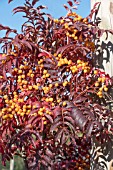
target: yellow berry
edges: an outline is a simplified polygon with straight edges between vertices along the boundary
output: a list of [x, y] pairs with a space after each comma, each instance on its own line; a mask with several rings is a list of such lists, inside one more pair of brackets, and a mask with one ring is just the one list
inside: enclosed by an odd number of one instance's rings
[[27, 108], [31, 108], [31, 105], [28, 105]]
[[58, 54], [58, 57], [61, 58], [62, 56], [62, 54]]
[[32, 70], [29, 70], [29, 73], [32, 73]]
[[53, 100], [53, 98], [49, 98], [49, 101], [52, 102]]
[[60, 21], [58, 19], [54, 19], [54, 22], [57, 23]]
[[34, 76], [34, 74], [31, 74], [32, 79]]
[[38, 107], [35, 105], [32, 106], [33, 108], [34, 109]]
[[21, 112], [20, 115], [23, 116], [26, 114], [23, 112]]
[[60, 20], [60, 23], [63, 24], [64, 22], [64, 20]]
[[102, 98], [104, 96], [100, 95], [99, 94], [99, 98]]
[[25, 78], [25, 75], [24, 74], [20, 77]]
[[77, 64], [81, 64], [81, 60], [77, 60]]
[[82, 70], [85, 72], [83, 73], [87, 73], [88, 72], [87, 69]]
[[29, 90], [33, 90], [31, 89], [34, 87], [30, 86], [28, 88]]
[[47, 121], [44, 121], [44, 124], [47, 124]]
[[96, 94], [99, 96], [103, 95], [102, 94], [102, 91], [100, 91]]
[[9, 114], [9, 118], [11, 118], [12, 120], [13, 116], [12, 114], [11, 114]]
[[56, 101], [59, 103], [62, 101], [59, 99]]
[[6, 102], [4, 103], [7, 103], [8, 105], [9, 101], [8, 99], [4, 101]]
[[8, 118], [8, 115], [5, 115], [1, 118], [6, 119]]
[[99, 85], [99, 83], [97, 81], [95, 84], [95, 87], [98, 87]]
[[48, 72], [45, 76], [48, 78], [50, 75]]
[[49, 84], [49, 87], [52, 88], [54, 86], [51, 84]]
[[105, 86], [104, 91], [106, 91], [107, 93], [108, 90], [107, 86], [106, 88]]
[[104, 77], [102, 77], [102, 83], [105, 82], [106, 78]]
[[54, 103], [51, 104], [54, 108], [55, 104]]
[[63, 106], [67, 106], [65, 105], [67, 104], [65, 100], [62, 104]]
[[55, 83], [55, 87], [58, 87], [59, 84], [57, 83]]
[[19, 70], [16, 68], [14, 68], [14, 71], [17, 72]]
[[11, 112], [12, 110], [12, 108], [9, 108], [8, 111]]
[[49, 99], [47, 97], [45, 101], [48, 102], [49, 102]]
[[18, 68], [23, 69], [24, 66], [22, 65]]
[[102, 80], [101, 76], [100, 78], [99, 76], [98, 81], [101, 82]]
[[38, 111], [38, 114], [41, 116], [43, 116], [43, 112], [42, 111]]
[[22, 72], [22, 70], [18, 70], [18, 73], [21, 74]]
[[66, 80], [63, 84], [64, 88], [68, 83]]
[[72, 61], [70, 59], [68, 62], [68, 65], [71, 65], [72, 63]]
[[94, 70], [94, 74], [97, 75], [98, 73], [98, 71], [96, 70]]
[[102, 86], [100, 89], [99, 87], [99, 91], [102, 91], [103, 90]]
[[47, 70], [45, 70], [44, 69], [43, 74], [47, 74]]
[[8, 99], [8, 96], [6, 95], [3, 96], [4, 99]]
[[42, 117], [42, 120], [46, 120], [46, 118], [44, 117]]
[[15, 113], [15, 111], [12, 111], [13, 116]]

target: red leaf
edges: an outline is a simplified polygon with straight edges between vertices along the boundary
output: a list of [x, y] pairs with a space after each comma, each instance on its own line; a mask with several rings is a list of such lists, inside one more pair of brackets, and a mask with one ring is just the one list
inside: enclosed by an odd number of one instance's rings
[[74, 6], [73, 5], [72, 1], [67, 1], [67, 2], [70, 6]]
[[44, 112], [45, 117], [52, 123], [53, 123], [53, 120], [51, 116], [45, 113]]
[[58, 121], [60, 122], [55, 123], [51, 126], [50, 131], [51, 132], [55, 131], [61, 124], [62, 126], [62, 121]]
[[56, 135], [55, 140], [56, 141], [60, 140], [61, 138], [62, 132], [63, 134], [63, 129], [59, 129]]
[[39, 0], [33, 0], [32, 3], [33, 7]]
[[69, 11], [69, 10], [68, 6], [64, 4], [63, 7], [64, 5], [65, 9]]
[[12, 2], [14, 0], [8, 0], [8, 3]]

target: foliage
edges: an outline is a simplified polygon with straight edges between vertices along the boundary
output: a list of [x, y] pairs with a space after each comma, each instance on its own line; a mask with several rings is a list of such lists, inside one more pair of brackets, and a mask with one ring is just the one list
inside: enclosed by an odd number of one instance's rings
[[[14, 14], [18, 12], [24, 12], [24, 17], [26, 18], [26, 22], [22, 25], [22, 34], [18, 34], [17, 31], [6, 26], [0, 25], [0, 30], [6, 30], [6, 34], [4, 38], [0, 38], [0, 42], [4, 44], [2, 47], [3, 53], [0, 57], [0, 135], [0, 151], [2, 155], [2, 162], [4, 166], [7, 159], [10, 160], [14, 155], [18, 155], [23, 158], [28, 169], [67, 169], [84, 170], [89, 168], [89, 161], [90, 157], [89, 152], [91, 146], [90, 144], [92, 135], [96, 134], [97, 138], [101, 137], [105, 137], [112, 132], [112, 112], [106, 109], [106, 101], [109, 93], [109, 89], [112, 85], [112, 80], [104, 71], [100, 70], [94, 66], [94, 59], [96, 50], [95, 43], [95, 39], [99, 40], [103, 33], [108, 31], [100, 30], [97, 23], [93, 23], [91, 20], [92, 15], [97, 11], [98, 2], [94, 7], [90, 14], [87, 18], [83, 18], [74, 11], [79, 1], [68, 1], [68, 6], [64, 5], [67, 11], [67, 15], [58, 19], [54, 19], [50, 14], [47, 14], [41, 11], [47, 7], [41, 5], [35, 8], [37, 0], [30, 1], [26, 0], [24, 6], [19, 6], [13, 10]], [[10, 37], [10, 33], [14, 32], [16, 34], [14, 38]]]

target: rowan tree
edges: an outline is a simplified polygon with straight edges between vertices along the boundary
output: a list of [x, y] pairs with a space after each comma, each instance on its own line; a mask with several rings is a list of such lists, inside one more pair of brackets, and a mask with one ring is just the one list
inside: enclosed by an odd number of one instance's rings
[[[90, 162], [91, 136], [95, 134], [97, 138], [100, 142], [104, 142], [109, 135], [112, 134], [112, 112], [106, 108], [107, 103], [106, 102], [112, 84], [112, 80], [108, 74], [94, 65], [95, 55], [97, 49], [96, 47], [95, 40], [99, 40], [101, 35], [109, 31], [99, 29], [98, 24], [91, 21], [92, 16], [98, 9], [98, 3], [96, 4], [88, 17], [84, 18], [77, 14], [75, 8], [79, 2], [75, 0], [71, 1], [68, 1], [68, 5], [64, 5], [67, 11], [66, 16], [63, 16], [58, 19], [54, 19], [50, 14], [43, 12], [44, 6], [42, 5], [36, 6], [36, 0], [31, 1], [25, 0], [25, 4], [14, 9], [12, 13], [23, 12], [26, 19], [26, 21], [22, 26], [22, 33], [18, 34], [17, 30], [12, 29], [6, 26], [0, 25], [0, 30], [6, 30], [6, 34], [0, 41], [3, 44], [2, 49], [3, 52], [0, 56], [0, 140], [0, 150], [2, 157], [2, 162], [5, 166], [6, 161], [11, 159], [15, 155], [19, 155], [24, 159], [27, 169], [46, 169], [51, 170], [53, 169], [86, 170], [90, 168]], [[16, 35], [13, 37], [9, 36], [12, 31]]]

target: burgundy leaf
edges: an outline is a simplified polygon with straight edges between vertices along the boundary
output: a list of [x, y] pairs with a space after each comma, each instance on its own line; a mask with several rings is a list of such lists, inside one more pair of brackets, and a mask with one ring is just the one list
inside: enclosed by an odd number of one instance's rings
[[65, 129], [60, 128], [62, 129], [59, 129], [55, 137], [55, 140], [58, 141], [59, 141], [64, 130]]
[[61, 121], [58, 122], [53, 124], [50, 129], [50, 132], [56, 131], [57, 128], [59, 128], [59, 126], [63, 124], [62, 123]]
[[53, 123], [53, 118], [49, 115], [45, 113], [44, 112], [45, 117], [52, 123]]
[[46, 151], [46, 155], [47, 155], [51, 158], [53, 158], [53, 154], [47, 147]]
[[69, 11], [69, 10], [68, 6], [64, 4], [63, 6], [64, 6], [67, 11]]
[[32, 4], [33, 6], [40, 0], [32, 0]]
[[8, 3], [12, 2], [14, 0], [8, 0]]
[[70, 6], [72, 7], [73, 5], [72, 1], [67, 1]]

